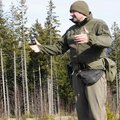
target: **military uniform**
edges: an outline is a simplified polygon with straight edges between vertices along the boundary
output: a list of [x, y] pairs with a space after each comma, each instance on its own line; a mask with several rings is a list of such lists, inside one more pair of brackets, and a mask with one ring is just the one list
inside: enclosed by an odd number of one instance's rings
[[[64, 35], [63, 35], [61, 40], [57, 41], [55, 45], [51, 46], [44, 45], [40, 45], [40, 48], [41, 52], [51, 55], [56, 55], [63, 54], [67, 51], [70, 50], [70, 56], [71, 62], [73, 66], [74, 71], [73, 72], [73, 78], [72, 76], [73, 82], [73, 88], [75, 93], [76, 103], [76, 108], [78, 115], [78, 119], [81, 120], [107, 120], [107, 117], [105, 107], [106, 98], [107, 92], [106, 87], [106, 83], [105, 72], [102, 76], [96, 83], [90, 86], [88, 86], [84, 85], [82, 81], [77, 78], [77, 73], [76, 66], [77, 68], [80, 64], [85, 65], [85, 68], [91, 69], [103, 69], [104, 71], [104, 66], [102, 61], [100, 59], [106, 57], [106, 48], [110, 47], [112, 42], [112, 39], [108, 27], [104, 21], [99, 19], [95, 19], [93, 18], [91, 13], [88, 14], [88, 10], [86, 8], [86, 3], [85, 5], [85, 10], [82, 12], [86, 11], [85, 12], [84, 14], [88, 17], [81, 22], [75, 22], [75, 24], [68, 29]], [[89, 40], [89, 42], [85, 44], [77, 44], [74, 40], [74, 35], [77, 35], [85, 32], [84, 27], [90, 32], [88, 33], [87, 33]], [[78, 3], [73, 3], [70, 9], [71, 10], [77, 10], [76, 5], [78, 7], [78, 11], [80, 12], [79, 0]], [[84, 2], [82, 6], [83, 7]], [[80, 4], [81, 5], [81, 1]]]
[[[90, 14], [87, 19], [86, 19], [82, 22], [81, 23], [77, 23], [73, 26], [69, 28], [63, 36], [61, 40], [57, 41], [57, 42], [54, 46], [42, 45], [40, 47], [41, 52], [51, 55], [56, 55], [63, 54], [68, 50], [70, 50], [70, 54], [71, 62], [74, 64], [83, 63], [88, 64], [97, 60], [98, 60], [103, 57], [106, 57], [106, 48], [110, 47], [112, 42], [111, 36], [107, 26], [105, 22], [101, 20], [95, 19], [94, 20], [91, 14]], [[84, 32], [84, 26], [89, 32], [88, 34], [87, 32], [89, 39], [89, 43], [85, 44], [76, 44], [74, 40], [74, 35], [80, 34]], [[100, 62], [100, 66], [99, 67], [102, 67]], [[99, 66], [95, 66], [97, 67]]]

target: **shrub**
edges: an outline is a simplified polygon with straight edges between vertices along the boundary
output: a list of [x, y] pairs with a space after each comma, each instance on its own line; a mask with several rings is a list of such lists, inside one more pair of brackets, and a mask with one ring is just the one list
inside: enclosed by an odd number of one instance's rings
[[106, 108], [107, 112], [107, 115], [108, 119], [106, 120], [119, 120], [116, 118], [116, 114], [110, 110], [109, 104]]

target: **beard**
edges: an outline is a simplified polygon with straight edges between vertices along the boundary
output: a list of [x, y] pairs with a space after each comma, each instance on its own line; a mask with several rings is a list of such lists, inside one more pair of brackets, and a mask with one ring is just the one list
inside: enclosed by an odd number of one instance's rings
[[74, 17], [70, 18], [70, 19], [73, 23], [77, 23], [78, 21], [78, 19]]
[[74, 17], [72, 18], [73, 22], [78, 22], [78, 19]]

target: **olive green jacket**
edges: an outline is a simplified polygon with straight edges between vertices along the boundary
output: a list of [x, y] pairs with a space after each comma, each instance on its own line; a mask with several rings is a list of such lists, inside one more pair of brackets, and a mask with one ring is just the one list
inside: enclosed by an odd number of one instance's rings
[[[89, 65], [95, 68], [99, 68], [102, 64], [99, 60], [101, 58], [106, 57], [106, 48], [110, 47], [112, 42], [112, 40], [110, 32], [107, 25], [106, 24], [103, 20], [98, 19], [94, 19], [91, 14], [85, 20], [79, 23], [75, 23], [74, 25], [70, 27], [62, 37], [61, 40], [58, 40], [55, 45], [49, 46], [51, 45], [42, 45], [40, 46], [41, 52], [51, 55], [56, 55], [63, 54], [69, 50], [70, 52], [70, 58], [72, 63], [74, 64], [78, 64], [80, 63]], [[88, 34], [89, 42], [86, 44], [77, 44], [75, 43], [73, 38], [75, 34], [76, 35], [85, 32], [84, 28], [85, 26], [89, 33], [86, 34]]]

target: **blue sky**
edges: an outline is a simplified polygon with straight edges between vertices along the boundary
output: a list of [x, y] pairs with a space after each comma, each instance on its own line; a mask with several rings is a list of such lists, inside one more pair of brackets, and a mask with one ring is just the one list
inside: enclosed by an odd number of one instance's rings
[[[113, 23], [113, 22], [117, 22], [117, 23], [120, 27], [120, 0], [85, 0], [88, 4], [91, 12], [93, 13], [93, 17], [101, 19], [103, 19], [108, 25], [110, 29]], [[35, 21], [37, 18], [39, 22], [40, 22], [43, 26], [47, 15], [47, 12], [48, 0], [26, 0], [26, 4], [28, 7], [27, 13], [28, 21], [27, 25], [30, 26], [35, 23]], [[59, 19], [61, 24], [59, 29], [60, 29], [62, 35], [72, 24], [73, 23], [69, 20], [70, 16], [69, 11], [70, 5], [76, 0], [53, 0], [53, 2], [56, 7], [54, 10], [55, 13], [56, 11], [56, 16], [60, 16], [57, 18]], [[11, 2], [16, 3], [16, 1], [20, 1], [18, 0], [2, 0], [4, 6], [3, 8], [7, 13], [9, 9], [8, 9], [11, 3]]]

